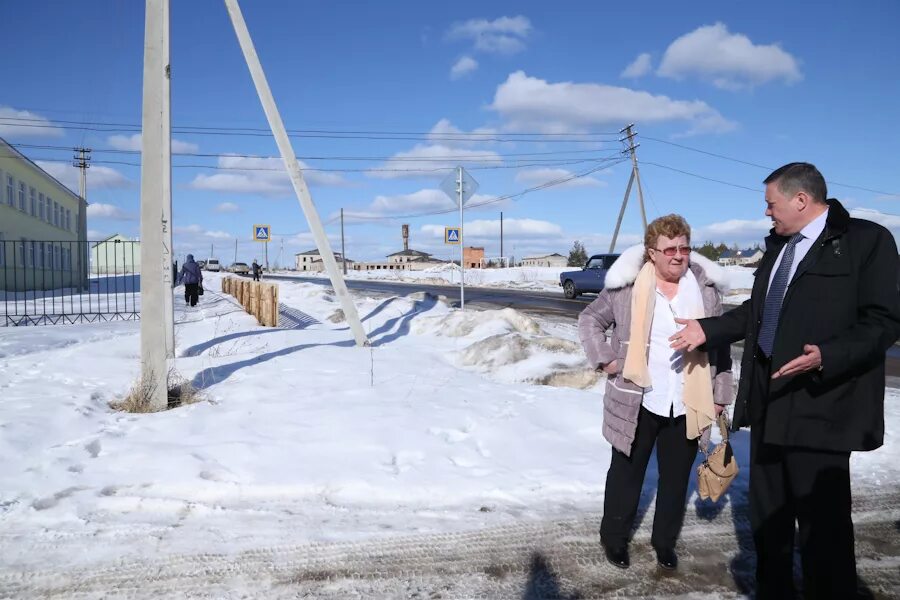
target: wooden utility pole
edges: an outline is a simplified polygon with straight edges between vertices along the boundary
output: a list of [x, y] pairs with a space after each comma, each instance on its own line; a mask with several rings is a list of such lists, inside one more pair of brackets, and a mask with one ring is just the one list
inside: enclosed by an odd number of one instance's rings
[[634, 138], [636, 134], [633, 130], [634, 124], [631, 124], [619, 131], [626, 134], [620, 141], [629, 144], [624, 153], [629, 153], [632, 161], [632, 169], [618, 217], [611, 243], [609, 252], [613, 254], [620, 229], [633, 184], [637, 182], [639, 202], [643, 226], [643, 230], [646, 231], [647, 225], [647, 221], [643, 195], [635, 149], [640, 146], [634, 144]]

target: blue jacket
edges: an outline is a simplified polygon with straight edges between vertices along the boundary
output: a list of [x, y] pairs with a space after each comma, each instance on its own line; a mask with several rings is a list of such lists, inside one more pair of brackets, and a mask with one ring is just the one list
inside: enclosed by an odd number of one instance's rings
[[185, 284], [193, 284], [202, 283], [203, 276], [199, 266], [195, 261], [191, 260], [183, 264], [179, 279]]

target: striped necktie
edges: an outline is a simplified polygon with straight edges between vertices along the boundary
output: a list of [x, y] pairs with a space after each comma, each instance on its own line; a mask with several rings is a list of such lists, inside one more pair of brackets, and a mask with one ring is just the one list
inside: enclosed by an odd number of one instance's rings
[[801, 233], [795, 233], [785, 245], [783, 256], [770, 285], [765, 301], [762, 323], [758, 338], [758, 344], [766, 357], [770, 357], [773, 349], [775, 335], [779, 321], [781, 307], [788, 283], [789, 273], [794, 260], [795, 247], [805, 236]]

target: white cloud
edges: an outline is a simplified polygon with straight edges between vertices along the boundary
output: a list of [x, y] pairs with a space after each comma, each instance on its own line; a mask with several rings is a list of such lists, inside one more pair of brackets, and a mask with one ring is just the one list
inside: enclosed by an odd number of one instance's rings
[[61, 137], [65, 133], [61, 128], [53, 126], [48, 119], [32, 112], [23, 110], [19, 110], [6, 106], [0, 106], [0, 137], [8, 138], [21, 137]]
[[[131, 136], [119, 135], [110, 136], [107, 140], [107, 143], [116, 149], [125, 150], [140, 151], [142, 142], [142, 134], [138, 133]], [[181, 153], [197, 153], [200, 147], [196, 144], [175, 139], [172, 139], [171, 146], [172, 152], [176, 154]]]
[[900, 216], [892, 214], [884, 213], [875, 209], [863, 208], [851, 208], [850, 213], [852, 217], [871, 221], [880, 224], [888, 229], [893, 233], [895, 237], [900, 237]]
[[509, 75], [508, 79], [497, 87], [491, 108], [501, 114], [507, 121], [507, 128], [511, 130], [556, 133], [581, 132], [598, 125], [615, 126], [630, 122], [653, 123], [671, 121], [685, 121], [696, 126], [705, 124], [710, 132], [726, 132], [737, 126], [723, 117], [714, 109], [702, 101], [673, 100], [666, 96], [621, 87], [592, 83], [550, 82], [529, 76], [521, 70]]
[[449, 146], [470, 146], [481, 143], [490, 143], [497, 134], [497, 129], [483, 127], [475, 129], [469, 132], [464, 131], [454, 125], [447, 118], [442, 118], [433, 126], [428, 135], [429, 141], [442, 144]]
[[636, 57], [636, 59], [625, 68], [619, 76], [623, 78], [638, 78], [644, 76], [652, 70], [651, 57], [650, 53], [642, 53]]
[[215, 207], [215, 211], [219, 213], [230, 213], [237, 212], [241, 209], [237, 204], [229, 202], [224, 202], [219, 204]]
[[214, 240], [231, 240], [235, 239], [235, 235], [219, 230], [207, 230], [196, 224], [192, 224], [187, 226], [178, 226], [174, 227], [174, 233], [183, 236], [190, 236], [192, 241], [199, 239]]
[[97, 203], [88, 204], [87, 211], [88, 218], [100, 218], [118, 220], [137, 220], [137, 216], [126, 212], [119, 207], [111, 204]]
[[[423, 189], [409, 194], [389, 195], [378, 195], [366, 209], [359, 211], [345, 211], [345, 219], [358, 221], [373, 218], [420, 214], [435, 211], [454, 211], [457, 203], [452, 200], [442, 191], [438, 189]], [[474, 210], [479, 210], [479, 204], [493, 200], [495, 196], [476, 194], [471, 197], [466, 206]], [[504, 203], [499, 202], [489, 205], [492, 209], [499, 209]]]
[[[87, 171], [86, 181], [88, 199], [92, 189], [117, 189], [131, 187], [134, 183], [124, 175], [112, 168], [101, 165], [92, 165]], [[80, 186], [80, 170], [69, 163], [50, 161], [35, 161], [38, 165], [71, 190], [76, 191]]]
[[571, 171], [560, 168], [537, 168], [519, 171], [516, 175], [515, 181], [535, 186], [556, 182], [553, 187], [557, 189], [567, 187], [571, 188], [576, 187], [606, 187], [607, 183], [590, 176], [576, 177], [576, 174]]
[[742, 244], [750, 242], [761, 242], [768, 234], [773, 225], [770, 219], [764, 217], [759, 219], [752, 220], [732, 219], [692, 228], [691, 241], [696, 244], [701, 244], [706, 241], [717, 243], [723, 242], [729, 245], [736, 243]]
[[[264, 157], [244, 157], [228, 155], [218, 157], [218, 166], [229, 171], [208, 175], [199, 173], [188, 186], [194, 189], [240, 194], [256, 194], [274, 197], [288, 196], [293, 194], [293, 188], [280, 158]], [[337, 174], [306, 170], [303, 175], [309, 185], [327, 185], [331, 186], [346, 185], [346, 181]], [[301, 169], [308, 169], [307, 165], [299, 160]]]
[[463, 56], [451, 67], [450, 74], [450, 78], [454, 80], [459, 79], [468, 74], [477, 70], [479, 65], [476, 60], [468, 56]]
[[678, 79], [695, 76], [720, 88], [732, 90], [747, 88], [777, 80], [792, 83], [802, 79], [798, 60], [775, 44], [765, 45], [754, 44], [745, 34], [731, 34], [723, 23], [716, 23], [715, 25], [703, 26], [676, 39], [666, 50], [657, 72], [660, 76]]
[[525, 39], [530, 35], [532, 28], [530, 20], [526, 17], [520, 15], [512, 17], [504, 16], [491, 21], [483, 18], [454, 23], [447, 32], [445, 37], [449, 40], [472, 40], [474, 49], [483, 52], [509, 55], [525, 50]]
[[450, 169], [460, 164], [502, 164], [502, 159], [496, 152], [488, 150], [471, 150], [456, 148], [441, 143], [428, 145], [419, 144], [409, 151], [397, 153], [375, 170], [368, 171], [368, 176], [386, 179], [398, 178], [423, 177], [442, 178], [446, 177]]
[[[559, 225], [546, 221], [531, 219], [503, 219], [503, 231], [504, 237], [509, 239], [560, 238], [563, 232]], [[481, 240], [489, 239], [490, 240], [499, 239], [500, 231], [500, 220], [473, 220], [465, 223], [464, 232], [464, 239], [468, 242], [476, 243]], [[421, 227], [421, 231], [430, 235], [443, 238], [445, 229], [443, 225], [426, 224]]]

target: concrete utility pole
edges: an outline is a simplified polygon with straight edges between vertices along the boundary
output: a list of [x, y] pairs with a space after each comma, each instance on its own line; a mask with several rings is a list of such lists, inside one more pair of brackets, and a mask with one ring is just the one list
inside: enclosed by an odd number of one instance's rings
[[629, 153], [632, 161], [632, 169], [618, 217], [611, 243], [609, 252], [613, 254], [623, 218], [633, 184], [636, 180], [638, 188], [639, 203], [640, 207], [643, 226], [643, 230], [646, 231], [647, 225], [647, 220], [637, 159], [635, 149], [640, 146], [634, 144], [634, 138], [637, 134], [632, 131], [634, 124], [631, 124], [619, 131], [627, 134], [619, 140], [622, 142], [627, 142], [628, 146], [625, 151]]
[[310, 194], [276, 105], [251, 38], [237, 0], [224, 0], [239, 42], [263, 108], [289, 175], [300, 205], [305, 215], [335, 292], [339, 299], [345, 316], [358, 346], [368, 346], [369, 342], [364, 330], [341, 273], [338, 269], [333, 252]]
[[344, 225], [344, 213], [343, 208], [340, 209], [341, 225], [341, 240], [343, 273], [345, 276], [347, 273], [347, 261], [345, 251]]
[[171, 156], [163, 149], [169, 145], [166, 135], [169, 130], [163, 122], [168, 113], [164, 106], [168, 101], [167, 87], [168, 71], [168, 29], [167, 25], [169, 0], [146, 0], [142, 116], [141, 211], [141, 385], [153, 410], [164, 410], [167, 405], [167, 375], [164, 294], [172, 292], [163, 288], [165, 273], [171, 270], [170, 258], [164, 250], [165, 234], [165, 182], [171, 165], [165, 159]]
[[[500, 214], [500, 254], [501, 260], [505, 256], [503, 250], [504, 250], [503, 241], [503, 211]], [[508, 267], [508, 262], [507, 265]], [[502, 268], [502, 263], [501, 266]]]
[[462, 166], [457, 166], [457, 189], [459, 209], [460, 223], [459, 243], [460, 247], [460, 271], [461, 275], [460, 284], [460, 307], [463, 311], [465, 307], [464, 287], [464, 275], [465, 271], [464, 258], [464, 242], [463, 219], [463, 209], [464, 203], [463, 192], [463, 170]]
[[80, 194], [82, 198], [86, 200], [86, 171], [90, 166], [90, 162], [91, 158], [90, 154], [92, 150], [88, 148], [78, 147], [73, 149], [76, 154], [73, 158], [73, 166], [80, 169]]
[[172, 265], [173, 239], [171, 168], [171, 77], [170, 54], [170, 0], [166, 0], [163, 4], [164, 15], [162, 21], [163, 32], [162, 59], [165, 71], [165, 75], [162, 81], [162, 136], [161, 149], [163, 166], [162, 183], [163, 265], [163, 294], [164, 328], [166, 356], [169, 360], [175, 358], [174, 322], [174, 282]]

